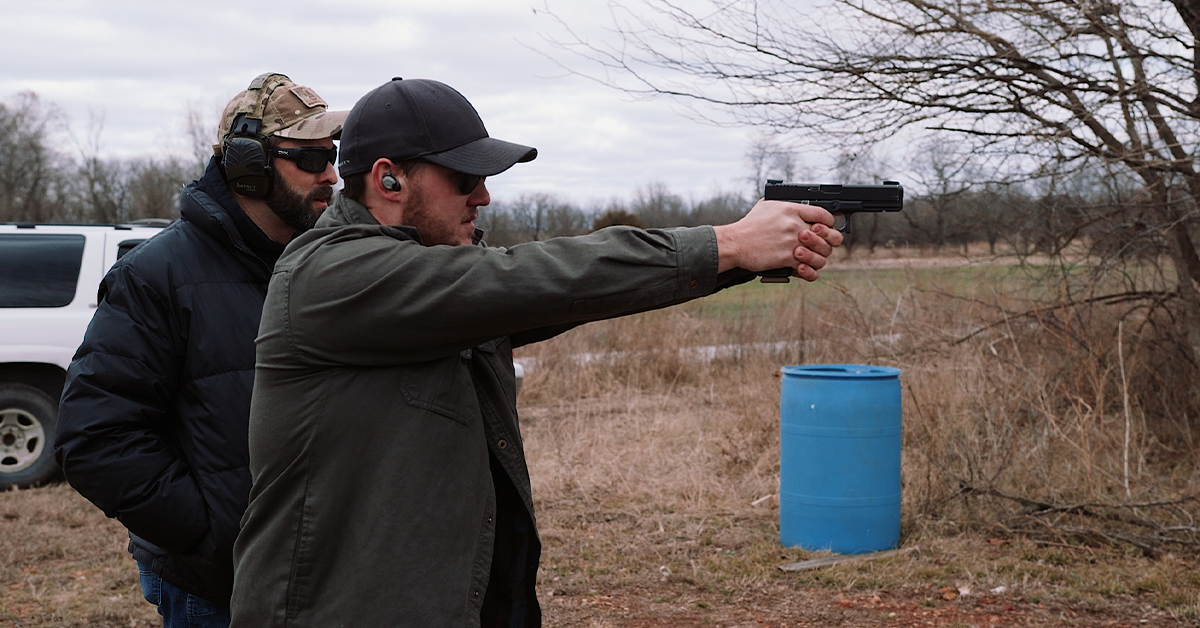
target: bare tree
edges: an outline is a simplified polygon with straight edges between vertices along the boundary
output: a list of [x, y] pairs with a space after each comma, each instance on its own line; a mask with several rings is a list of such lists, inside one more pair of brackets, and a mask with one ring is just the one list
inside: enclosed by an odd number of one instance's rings
[[53, 136], [65, 130], [65, 118], [55, 106], [44, 104], [34, 92], [21, 92], [6, 102], [0, 102], [0, 220], [11, 221], [44, 222], [56, 219], [65, 204], [59, 167], [62, 165], [62, 158], [53, 147]]
[[189, 102], [186, 106], [184, 124], [185, 131], [191, 156], [198, 166], [199, 172], [203, 172], [213, 154], [213, 146], [216, 142], [216, 132], [217, 124], [208, 122], [196, 103]]
[[502, 246], [508, 246], [519, 242], [538, 241], [552, 237], [581, 234], [587, 231], [589, 221], [584, 213], [559, 197], [545, 193], [526, 193], [509, 202], [495, 202], [480, 213], [480, 228], [485, 230], [489, 243]]
[[[1200, 29], [1200, 0], [836, 0], [821, 10], [782, 0], [729, 0], [679, 4], [673, 0], [645, 0], [636, 12], [618, 3], [614, 8], [615, 43], [592, 43], [570, 32], [552, 43], [598, 64], [601, 71], [581, 71], [632, 93], [673, 95], [693, 104], [701, 116], [706, 107], [717, 106], [749, 123], [806, 134], [811, 138], [863, 145], [925, 130], [951, 133], [979, 154], [1003, 155], [1006, 172], [1062, 176], [1095, 164], [1120, 166], [1139, 180], [1141, 194], [1129, 213], [1144, 228], [1124, 230], [1125, 239], [1157, 244], [1175, 272], [1175, 291], [1193, 365], [1200, 364], [1200, 259], [1196, 247], [1200, 174], [1197, 152], [1200, 135], [1200, 54], [1194, 40]], [[1100, 208], [1082, 217], [1083, 224], [1121, 226]]]
[[[731, 192], [719, 192], [695, 204], [691, 212], [691, 224], [696, 225], [719, 225], [728, 224], [736, 221], [745, 215], [751, 207], [752, 203], [742, 196]], [[761, 197], [762, 189], [758, 187], [755, 198]]]
[[126, 203], [125, 169], [119, 161], [101, 158], [101, 140], [105, 119], [104, 113], [91, 111], [85, 137], [81, 140], [77, 138], [75, 142], [80, 158], [74, 183], [76, 188], [77, 202], [73, 204], [73, 219], [77, 221], [111, 224], [123, 222]]
[[513, 224], [513, 220], [510, 213], [502, 209], [502, 204], [494, 200], [490, 205], [482, 208], [475, 222], [477, 227], [483, 231], [486, 243], [491, 246], [508, 247], [520, 242]]
[[74, 222], [117, 223], [143, 218], [174, 218], [178, 217], [177, 198], [183, 185], [202, 171], [203, 163], [197, 168], [190, 160], [176, 157], [144, 157], [126, 160], [103, 156], [102, 145], [104, 114], [92, 112], [81, 137], [70, 133], [65, 116], [52, 104], [45, 104], [33, 92], [25, 92], [0, 102], [0, 221], [31, 222]]
[[130, 161], [124, 165], [128, 169], [127, 178], [128, 204], [125, 210], [124, 219], [131, 220], [154, 218], [175, 219], [179, 217], [178, 200], [183, 186], [197, 175], [194, 165], [191, 161], [173, 157], [159, 159], [143, 158]]
[[664, 182], [652, 182], [639, 187], [635, 190], [634, 197], [629, 209], [633, 213], [637, 215], [644, 224], [650, 227], [663, 227], [690, 226], [690, 212], [683, 198], [671, 192]]
[[964, 222], [961, 215], [962, 200], [970, 190], [975, 179], [970, 154], [961, 153], [944, 137], [932, 137], [919, 144], [911, 162], [918, 186], [926, 191], [924, 200], [930, 211], [926, 212], [900, 212], [904, 219], [914, 230], [924, 233], [935, 249], [940, 249], [947, 244], [948, 239], [962, 240], [947, 232]]
[[750, 181], [754, 198], [761, 198], [767, 179], [780, 179], [791, 182], [796, 182], [799, 175], [799, 169], [796, 164], [795, 152], [783, 145], [780, 134], [775, 133], [763, 133], [756, 137], [751, 143], [747, 151], [746, 156], [751, 172]]
[[997, 251], [997, 244], [1004, 236], [1010, 243], [1013, 237], [1026, 231], [1018, 217], [1022, 214], [1018, 210], [1022, 205], [1011, 184], [985, 182], [980, 191], [972, 195], [967, 204], [968, 210], [967, 221], [970, 231], [983, 236], [989, 247], [989, 254], [995, 255]]

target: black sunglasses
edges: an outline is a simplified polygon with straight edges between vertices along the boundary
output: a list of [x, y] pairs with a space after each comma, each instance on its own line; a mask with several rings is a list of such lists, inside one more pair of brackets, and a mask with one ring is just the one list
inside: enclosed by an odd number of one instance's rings
[[306, 172], [317, 173], [323, 172], [328, 165], [336, 164], [337, 158], [337, 147], [328, 148], [320, 147], [301, 147], [297, 148], [274, 148], [274, 156], [294, 162], [298, 168]]
[[[480, 175], [469, 174], [446, 168], [449, 170], [452, 177], [457, 177], [457, 188], [460, 194], [469, 196], [486, 176]], [[420, 159], [421, 163], [432, 164], [433, 162], [422, 159]]]
[[453, 171], [458, 178], [458, 191], [464, 195], [470, 195], [485, 177], [481, 175], [476, 175]]

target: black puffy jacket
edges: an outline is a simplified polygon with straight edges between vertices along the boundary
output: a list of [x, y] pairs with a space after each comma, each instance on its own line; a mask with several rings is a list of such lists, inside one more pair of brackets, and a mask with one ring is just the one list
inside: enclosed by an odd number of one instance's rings
[[252, 485], [248, 469], [247, 426], [255, 358], [254, 344], [271, 269], [284, 246], [270, 241], [238, 207], [213, 160], [202, 177], [185, 187], [180, 200], [181, 219], [119, 260], [102, 282], [98, 309], [69, 368], [60, 408], [56, 455], [69, 483], [110, 517], [115, 517], [130, 531], [130, 552], [171, 584], [216, 603], [227, 604], [233, 588], [232, 548]]

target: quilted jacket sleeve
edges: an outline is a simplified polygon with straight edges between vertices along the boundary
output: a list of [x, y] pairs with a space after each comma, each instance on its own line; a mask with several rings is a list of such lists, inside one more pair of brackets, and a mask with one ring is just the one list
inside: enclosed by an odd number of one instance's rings
[[208, 515], [202, 495], [176, 443], [164, 436], [163, 423], [171, 412], [182, 355], [179, 336], [180, 322], [173, 319], [166, 295], [125, 265], [118, 264], [105, 278], [101, 290], [102, 300], [69, 368], [61, 402], [55, 454], [69, 483], [110, 517], [115, 517], [134, 534], [171, 552], [183, 552], [195, 546], [208, 530]]

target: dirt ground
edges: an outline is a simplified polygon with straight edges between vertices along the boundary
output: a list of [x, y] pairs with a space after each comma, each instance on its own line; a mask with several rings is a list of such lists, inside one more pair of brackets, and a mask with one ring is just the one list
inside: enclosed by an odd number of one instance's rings
[[[782, 572], [778, 566], [820, 555], [779, 547], [768, 513], [752, 524], [764, 534], [735, 550], [706, 545], [705, 537], [674, 540], [675, 550], [647, 547], [631, 569], [616, 577], [602, 544], [630, 535], [632, 524], [604, 530], [594, 525], [587, 537], [601, 546], [591, 565], [583, 566], [564, 555], [573, 543], [549, 544], [544, 560], [552, 567], [542, 571], [539, 588], [547, 626], [582, 626], [635, 628], [719, 626], [723, 627], [878, 626], [898, 627], [1075, 626], [1084, 627], [1195, 626], [1200, 624], [1187, 610], [1181, 613], [1164, 604], [1169, 594], [1160, 588], [1161, 578], [1189, 579], [1191, 591], [1200, 591], [1196, 562], [1165, 556], [1157, 558], [1060, 550], [1031, 543], [964, 537], [934, 541], [924, 548], [908, 545], [908, 551], [877, 560], [833, 566], [807, 572]], [[692, 570], [654, 565], [651, 556], [678, 566], [687, 555]], [[743, 513], [724, 522], [734, 527], [748, 524]], [[568, 572], [580, 575], [571, 585], [557, 586]], [[1128, 589], [1112, 585], [1112, 579], [1131, 578]], [[555, 567], [561, 561], [569, 564], [565, 569]]]
[[840, 626], [936, 627], [979, 626], [1098, 626], [1114, 627], [1187, 625], [1130, 600], [1120, 600], [1101, 608], [1088, 608], [1061, 602], [1033, 603], [1002, 595], [979, 596], [929, 604], [930, 595], [941, 596], [935, 592], [915, 590], [849, 594], [819, 589], [792, 589], [782, 585], [776, 590], [741, 596], [735, 603], [713, 606], [692, 592], [667, 586], [655, 591], [639, 590], [579, 599], [553, 598], [545, 604], [549, 626], [619, 626], [633, 628], [724, 626], [760, 626], [764, 628]]
[[[1200, 589], [1199, 564], [1178, 558], [1066, 553], [1032, 545], [965, 538], [947, 540], [886, 558], [804, 572], [784, 573], [777, 566], [814, 555], [777, 546], [770, 508], [702, 516], [646, 512], [644, 518], [576, 501], [542, 504], [545, 549], [539, 587], [546, 626], [622, 627], [631, 628], [858, 626], [916, 627], [1019, 626], [1193, 626], [1199, 621], [1163, 610], [1162, 579], [1191, 579], [1193, 589]], [[133, 563], [124, 550], [125, 532], [63, 484], [0, 494], [0, 627], [133, 627], [159, 624], [153, 608], [141, 599]], [[1098, 596], [1088, 584], [1114, 575], [1147, 580], [1124, 593]], [[999, 580], [1013, 583], [1003, 588], [981, 589], [975, 583]], [[1014, 565], [1028, 565], [1021, 585]]]

